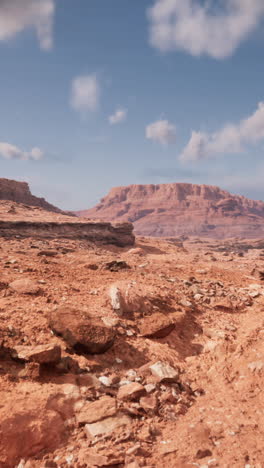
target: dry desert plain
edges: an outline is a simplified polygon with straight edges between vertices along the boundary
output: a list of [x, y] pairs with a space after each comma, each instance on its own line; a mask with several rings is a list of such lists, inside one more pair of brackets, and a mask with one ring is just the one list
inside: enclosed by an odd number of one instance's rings
[[[117, 245], [125, 230], [109, 241], [105, 236], [91, 239], [74, 235], [74, 230], [53, 230], [54, 226], [63, 222], [63, 215], [2, 200], [0, 204], [1, 223], [0, 252], [1, 283], [0, 300], [0, 467], [5, 468], [65, 468], [103, 467], [150, 468], [192, 468], [262, 468], [264, 464], [264, 409], [263, 384], [264, 360], [264, 242], [259, 240], [164, 239], [141, 237], [135, 238], [126, 232], [125, 246]], [[33, 224], [24, 237], [18, 223], [22, 221]], [[67, 223], [78, 224], [86, 221], [68, 217]]]

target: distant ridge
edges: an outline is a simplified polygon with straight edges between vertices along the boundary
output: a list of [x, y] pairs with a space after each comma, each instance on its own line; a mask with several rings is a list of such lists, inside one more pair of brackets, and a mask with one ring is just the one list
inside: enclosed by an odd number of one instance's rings
[[94, 208], [77, 212], [76, 215], [108, 221], [131, 221], [134, 225], [135, 233], [139, 235], [162, 237], [173, 237], [183, 235], [213, 238], [223, 238], [238, 237], [255, 238], [264, 236], [264, 202], [251, 200], [243, 196], [234, 195], [215, 186], [180, 183], [165, 184], [133, 185], [113, 188]]

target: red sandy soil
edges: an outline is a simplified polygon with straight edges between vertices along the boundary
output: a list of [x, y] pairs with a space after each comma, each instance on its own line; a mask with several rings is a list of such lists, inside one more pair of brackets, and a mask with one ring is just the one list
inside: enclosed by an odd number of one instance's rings
[[[264, 468], [264, 421], [263, 414], [264, 330], [263, 241], [202, 241], [198, 239], [185, 242], [138, 237], [134, 248], [129, 247], [101, 246], [84, 240], [21, 238], [0, 238], [1, 289], [0, 294], [0, 468], [71, 467], [185, 468], [189, 467]], [[100, 346], [110, 338], [114, 340], [102, 354], [91, 354], [82, 346], [77, 347], [73, 337]], [[170, 378], [162, 379], [152, 373], [149, 366], [158, 363], [169, 370]], [[56, 334], [60, 325], [69, 331], [61, 331], [62, 337]], [[49, 351], [39, 345], [50, 345]], [[57, 355], [59, 345], [62, 357]]]

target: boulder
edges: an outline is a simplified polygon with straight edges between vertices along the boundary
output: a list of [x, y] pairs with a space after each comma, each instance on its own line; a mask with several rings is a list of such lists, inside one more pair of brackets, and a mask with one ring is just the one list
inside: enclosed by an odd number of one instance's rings
[[59, 335], [72, 347], [79, 351], [93, 354], [97, 354], [105, 352], [113, 345], [116, 333], [114, 329], [105, 325], [101, 319], [90, 315], [87, 311], [74, 308], [70, 306], [63, 306], [51, 312], [49, 319], [49, 325], [54, 332]]

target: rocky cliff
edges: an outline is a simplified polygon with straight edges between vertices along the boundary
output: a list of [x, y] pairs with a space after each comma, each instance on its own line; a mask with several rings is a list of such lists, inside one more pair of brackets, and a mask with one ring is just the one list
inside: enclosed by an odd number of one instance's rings
[[108, 221], [133, 222], [136, 234], [148, 236], [177, 236], [184, 235], [217, 238], [239, 237], [254, 238], [264, 236], [264, 202], [251, 200], [241, 196], [231, 194], [214, 186], [179, 183], [148, 185], [135, 185], [114, 188], [94, 208], [75, 213], [80, 216]]
[[100, 244], [104, 244], [115, 245], [121, 247], [130, 246], [134, 244], [135, 238], [133, 234], [133, 225], [130, 223], [117, 223], [90, 221], [73, 216], [68, 216], [64, 213], [53, 213], [38, 207], [34, 207], [4, 200], [0, 202], [0, 240], [2, 237], [13, 238], [22, 238], [57, 239], [61, 238], [65, 239], [86, 240]]
[[61, 210], [47, 202], [44, 198], [40, 198], [32, 195], [29, 186], [26, 182], [20, 182], [3, 178], [0, 178], [0, 200], [8, 200], [28, 205], [35, 206], [45, 209], [45, 210], [59, 213]]

